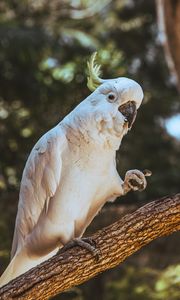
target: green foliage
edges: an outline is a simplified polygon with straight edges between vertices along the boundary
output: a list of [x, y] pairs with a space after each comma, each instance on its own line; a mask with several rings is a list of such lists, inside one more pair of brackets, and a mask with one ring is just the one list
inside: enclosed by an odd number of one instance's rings
[[172, 266], [162, 271], [153, 270], [148, 268], [141, 269], [137, 271], [137, 269], [133, 267], [129, 267], [125, 269], [125, 274], [123, 274], [123, 279], [114, 281], [107, 284], [106, 291], [106, 295], [105, 299], [108, 300], [154, 300], [179, 300], [180, 280], [180, 265], [175, 265], [177, 266]]

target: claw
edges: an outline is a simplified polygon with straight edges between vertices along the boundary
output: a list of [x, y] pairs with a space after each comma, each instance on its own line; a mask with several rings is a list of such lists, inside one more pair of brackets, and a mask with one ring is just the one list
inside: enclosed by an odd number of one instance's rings
[[143, 191], [145, 188], [143, 182], [139, 183], [134, 179], [130, 179], [129, 181], [131, 188], [135, 190], [136, 189], [140, 191]]
[[89, 244], [95, 248], [96, 248], [97, 245], [95, 240], [93, 238], [89, 237], [85, 238], [82, 238], [83, 241]]
[[99, 262], [99, 252], [97, 248], [96, 247], [96, 242], [91, 238], [75, 238], [69, 242], [62, 248], [58, 251], [58, 255], [59, 254], [63, 253], [72, 248], [76, 246], [80, 246], [80, 247], [85, 249], [91, 253], [94, 257], [97, 263], [98, 260]]
[[136, 190], [142, 191], [146, 188], [147, 182], [145, 178], [145, 176], [150, 176], [151, 174], [152, 173], [148, 170], [146, 170], [143, 172], [140, 171], [135, 169], [136, 170], [133, 170], [127, 171], [125, 178], [124, 184], [123, 188], [124, 186], [125, 195], [129, 190], [138, 191]]

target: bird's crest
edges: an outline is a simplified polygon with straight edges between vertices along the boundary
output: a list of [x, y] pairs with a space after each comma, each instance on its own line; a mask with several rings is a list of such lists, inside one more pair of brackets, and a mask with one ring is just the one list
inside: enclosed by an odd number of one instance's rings
[[101, 69], [100, 71], [101, 65], [96, 64], [96, 60], [97, 52], [94, 52], [91, 56], [89, 61], [87, 62], [88, 72], [87, 83], [87, 87], [88, 85], [89, 90], [93, 92], [96, 88], [104, 82], [104, 80], [99, 77], [101, 73]]

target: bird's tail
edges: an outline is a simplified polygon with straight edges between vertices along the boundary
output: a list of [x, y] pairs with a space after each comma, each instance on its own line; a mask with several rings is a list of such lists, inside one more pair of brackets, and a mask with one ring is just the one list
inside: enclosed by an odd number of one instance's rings
[[11, 261], [7, 268], [4, 272], [0, 278], [0, 287], [4, 286], [5, 284], [31, 269], [32, 268], [36, 266], [42, 262], [53, 256], [57, 251], [57, 249], [56, 249], [47, 255], [42, 257], [34, 258], [36, 257], [31, 257], [28, 255], [26, 247], [23, 247], [21, 250], [17, 251], [17, 252]]
[[15, 255], [6, 269], [0, 278], [0, 287], [6, 284], [13, 279], [24, 273], [37, 264], [37, 262], [33, 260], [29, 259], [25, 250], [26, 249], [23, 249], [16, 254]]

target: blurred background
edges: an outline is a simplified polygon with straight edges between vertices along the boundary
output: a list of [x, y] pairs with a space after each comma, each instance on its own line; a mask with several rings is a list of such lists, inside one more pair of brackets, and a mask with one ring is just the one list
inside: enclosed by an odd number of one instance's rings
[[[0, 274], [8, 264], [17, 207], [19, 186], [24, 165], [31, 149], [40, 136], [55, 125], [90, 93], [86, 86], [87, 71], [86, 63], [92, 52], [98, 50], [98, 62], [102, 64], [103, 78], [111, 78], [121, 76], [130, 77], [141, 84], [145, 93], [145, 97], [132, 131], [124, 138], [123, 143], [117, 154], [118, 170], [123, 179], [127, 169], [150, 169], [153, 174], [148, 180], [148, 188], [140, 193], [130, 193], [113, 204], [105, 206], [102, 211], [95, 219], [89, 229], [88, 234], [113, 222], [123, 215], [132, 211], [152, 200], [179, 192], [180, 174], [180, 101], [178, 93], [178, 77], [177, 62], [174, 54], [170, 57], [169, 52], [171, 47], [167, 47], [161, 21], [157, 16], [157, 3], [151, 0], [61, 0], [28, 0], [0, 0], [0, 7]], [[177, 232], [169, 237], [158, 239], [142, 249], [118, 267], [104, 273], [84, 284], [53, 299], [93, 300], [147, 300], [151, 299], [174, 300], [180, 299], [180, 266], [179, 262], [180, 236]], [[173, 1], [173, 23], [177, 11], [178, 1]], [[178, 51], [177, 44], [173, 43], [172, 49]], [[170, 35], [176, 42], [176, 38], [170, 31]], [[172, 69], [171, 57], [175, 61]]]

